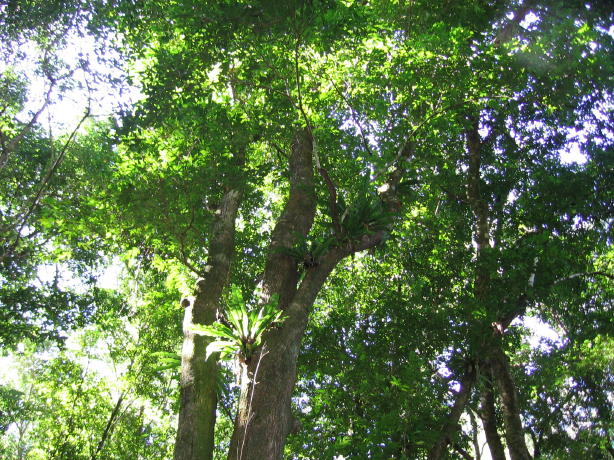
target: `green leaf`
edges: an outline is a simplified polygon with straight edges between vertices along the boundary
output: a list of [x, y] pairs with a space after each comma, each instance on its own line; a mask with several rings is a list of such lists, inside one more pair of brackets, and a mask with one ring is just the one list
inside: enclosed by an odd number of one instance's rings
[[226, 358], [227, 356], [232, 354], [238, 351], [238, 347], [235, 342], [221, 341], [214, 341], [207, 346], [206, 351], [206, 355], [205, 359], [208, 360], [211, 355], [215, 353], [220, 353], [222, 358]]

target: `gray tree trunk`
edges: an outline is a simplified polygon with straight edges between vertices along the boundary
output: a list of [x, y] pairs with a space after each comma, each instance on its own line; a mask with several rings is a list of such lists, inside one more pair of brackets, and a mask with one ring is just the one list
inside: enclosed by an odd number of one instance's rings
[[174, 452], [174, 460], [208, 460], [213, 458], [217, 397], [217, 357], [213, 355], [206, 359], [206, 347], [213, 339], [195, 334], [191, 329], [194, 324], [207, 325], [214, 322], [221, 307], [220, 303], [222, 292], [227, 285], [234, 248], [235, 221], [243, 193], [238, 189], [229, 189], [223, 196], [213, 224], [205, 276], [198, 281], [194, 297], [191, 302], [184, 300], [185, 311], [183, 326], [184, 339], [183, 343], [180, 388], [180, 406], [178, 428]]

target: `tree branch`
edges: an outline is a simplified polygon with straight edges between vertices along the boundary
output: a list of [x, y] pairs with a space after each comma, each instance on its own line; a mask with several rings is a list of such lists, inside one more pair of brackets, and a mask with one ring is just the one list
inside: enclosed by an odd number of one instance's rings
[[469, 399], [473, 387], [476, 379], [476, 370], [474, 362], [467, 362], [465, 371], [461, 380], [460, 389], [456, 397], [453, 405], [441, 431], [440, 436], [430, 450], [427, 456], [428, 460], [438, 460], [443, 458], [447, 448], [451, 441], [454, 434], [458, 429], [459, 425], [459, 420]]
[[570, 275], [566, 277], [560, 278], [554, 281], [554, 284], [556, 284], [576, 278], [581, 277], [589, 277], [602, 276], [614, 281], [614, 275], [603, 271], [593, 271], [591, 272], [585, 272], [577, 273]]
[[469, 460], [474, 460], [474, 458], [464, 449], [457, 443], [454, 443], [453, 446], [454, 450], [458, 452], [464, 459]]
[[17, 146], [32, 129], [39, 117], [49, 104], [51, 99], [51, 94], [55, 86], [56, 81], [50, 78], [50, 86], [44, 98], [44, 102], [38, 111], [34, 114], [30, 120], [14, 138], [10, 139], [6, 145], [2, 144], [2, 154], [0, 157], [0, 171], [4, 168], [8, 162], [10, 154], [13, 153]]
[[119, 397], [110, 415], [100, 440], [96, 448], [95, 452], [91, 455], [91, 460], [95, 460], [100, 452], [102, 451], [107, 440], [110, 436], [112, 432], [113, 425], [117, 417], [123, 402], [125, 394], [125, 392], [122, 392]]
[[288, 198], [283, 210], [273, 230], [263, 277], [263, 298], [265, 302], [275, 293], [279, 294], [280, 308], [285, 308], [295, 292], [298, 278], [296, 262], [292, 257], [282, 253], [280, 249], [293, 247], [299, 238], [306, 238], [313, 224], [316, 208], [316, 202], [313, 165], [313, 138], [311, 132], [307, 127], [296, 132], [289, 163], [289, 175], [290, 189]]
[[319, 171], [323, 178], [327, 187], [329, 194], [329, 205], [334, 231], [336, 236], [340, 236], [342, 232], [338, 211], [337, 202], [337, 193], [336, 188], [327, 171], [323, 166], [319, 166]]
[[14, 242], [10, 245], [7, 252], [2, 256], [4, 257], [8, 254], [12, 253], [18, 245], [22, 237], [22, 232], [27, 224], [29, 218], [39, 205], [52, 177], [61, 163], [71, 143], [84, 121], [89, 117], [90, 111], [89, 104], [83, 116], [69, 136], [55, 160], [45, 175], [43, 179], [36, 195], [25, 214], [22, 217], [21, 222], [17, 228], [16, 234]]
[[342, 98], [348, 107], [349, 107], [352, 120], [358, 128], [361, 139], [363, 146], [368, 154], [372, 156], [373, 154], [372, 150], [371, 150], [368, 142], [364, 134], [363, 128], [357, 118], [355, 109], [353, 107], [350, 102], [337, 86], [332, 78], [329, 78], [329, 80], [333, 86], [338, 95]]

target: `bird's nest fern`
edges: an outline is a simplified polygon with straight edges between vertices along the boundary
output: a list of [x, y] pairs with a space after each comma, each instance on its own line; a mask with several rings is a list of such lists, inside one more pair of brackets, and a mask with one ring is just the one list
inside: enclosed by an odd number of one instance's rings
[[269, 302], [257, 308], [248, 309], [239, 288], [233, 285], [229, 301], [225, 313], [224, 318], [210, 325], [194, 325], [191, 330], [195, 333], [216, 339], [206, 347], [206, 360], [212, 353], [220, 353], [221, 358], [236, 356], [243, 362], [249, 362], [253, 354], [261, 344], [264, 332], [275, 323], [283, 320], [281, 310], [277, 307], [278, 297], [274, 295]]

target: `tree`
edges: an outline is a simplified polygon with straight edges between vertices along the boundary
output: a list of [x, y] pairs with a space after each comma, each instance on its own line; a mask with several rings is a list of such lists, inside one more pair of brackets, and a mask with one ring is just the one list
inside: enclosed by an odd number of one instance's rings
[[[481, 398], [480, 413], [494, 458], [502, 458], [497, 411], [503, 416], [505, 443], [514, 458], [529, 458], [522, 415], [528, 413], [521, 373], [511, 365], [521, 342], [512, 322], [529, 311], [544, 317], [558, 313], [581, 292], [589, 292], [593, 278], [612, 276], [595, 265], [607, 246], [612, 205], [607, 162], [613, 136], [606, 112], [611, 95], [611, 10], [599, 3], [509, 2], [418, 3], [298, 1], [285, 2], [116, 2], [101, 20], [121, 32], [132, 75], [142, 86], [143, 99], [115, 127], [118, 144], [90, 182], [91, 200], [104, 209], [87, 217], [84, 229], [103, 235], [146, 267], [183, 265], [196, 279], [194, 294], [181, 300], [184, 314], [180, 405], [175, 460], [213, 458], [220, 366], [214, 338], [196, 333], [229, 323], [234, 285], [249, 309], [276, 305], [280, 319], [263, 332], [260, 345], [238, 355], [239, 391], [228, 459], [282, 458], [287, 436], [301, 427], [291, 409], [302, 339], [307, 339], [299, 389], [309, 395], [313, 416], [305, 421], [324, 430], [335, 448], [351, 455], [375, 455], [383, 443], [387, 455], [442, 458], [450, 447], [465, 457], [470, 438], [458, 428], [463, 413]], [[564, 166], [558, 157], [573, 141], [587, 158], [586, 165]], [[352, 415], [349, 429], [325, 413], [319, 401], [332, 401]], [[316, 353], [339, 358], [340, 374], [330, 381]], [[354, 312], [339, 292], [354, 285], [366, 296]], [[356, 389], [353, 378], [367, 374], [370, 387]], [[351, 279], [341, 273], [353, 260], [359, 268]], [[319, 443], [294, 437], [292, 443], [318, 449]], [[317, 338], [327, 333], [340, 339], [341, 346]], [[313, 306], [319, 295], [335, 307]], [[368, 351], [378, 358], [372, 366], [364, 360]], [[315, 391], [314, 382], [328, 385], [326, 393]], [[365, 424], [366, 416], [377, 419], [375, 430]], [[371, 387], [380, 389], [380, 399], [369, 394]], [[401, 406], [392, 404], [397, 397], [407, 397]], [[415, 328], [392, 335], [415, 321]]]
[[[1, 4], [0, 39], [0, 198], [0, 345], [11, 348], [20, 340], [26, 338], [44, 343], [49, 337], [61, 341], [67, 331], [91, 322], [96, 310], [110, 303], [103, 292], [93, 289], [79, 291], [65, 278], [80, 277], [83, 284], [93, 286], [99, 266], [99, 254], [103, 245], [100, 239], [84, 234], [79, 226], [92, 206], [85, 184], [85, 176], [90, 180], [98, 173], [96, 168], [105, 163], [111, 145], [107, 128], [102, 125], [93, 126], [90, 117], [95, 88], [103, 81], [115, 83], [120, 88], [119, 81], [102, 77], [96, 66], [93, 49], [73, 57], [69, 51], [77, 38], [104, 37], [105, 30], [95, 27], [95, 18], [100, 4], [83, 5], [78, 2], [12, 2]], [[58, 115], [56, 104], [71, 96], [82, 100], [77, 120]], [[43, 274], [55, 268], [55, 276]]]
[[180, 329], [162, 327], [172, 323], [179, 323], [180, 313], [176, 303], [178, 279], [153, 269], [146, 272], [135, 270], [125, 277], [126, 284], [122, 289], [122, 308], [100, 316], [96, 324], [72, 333], [60, 349], [53, 341], [45, 347], [39, 343], [31, 344], [22, 352], [11, 357], [16, 363], [9, 381], [2, 388], [3, 437], [0, 444], [7, 459], [122, 459], [129, 456], [163, 459], [171, 457], [175, 430], [173, 426], [178, 394], [178, 368], [169, 365], [168, 356], [177, 355]]
[[[176, 458], [210, 457], [215, 416], [215, 356], [204, 358], [209, 339], [193, 335], [191, 324], [210, 324], [223, 309], [223, 293], [233, 279], [243, 286], [246, 299], [258, 287], [263, 303], [276, 293], [286, 321], [266, 332], [262, 348], [248, 360], [228, 458], [280, 458], [286, 437], [295, 426], [290, 410], [299, 347], [315, 299], [336, 266], [347, 256], [379, 245], [402, 210], [418, 198], [402, 193], [402, 181], [416, 194], [441, 180], [466, 224], [464, 244], [475, 240], [477, 268], [466, 271], [464, 282], [472, 294], [462, 302], [468, 316], [466, 381], [459, 396], [467, 400], [477, 367], [471, 356], [485, 351], [504, 405], [507, 443], [515, 458], [527, 458], [516, 392], [500, 335], [524, 311], [534, 269], [530, 244], [544, 237], [543, 227], [559, 232], [562, 226], [541, 220], [562, 217], [528, 203], [551, 174], [559, 174], [555, 160], [569, 133], [579, 120], [607, 130], [595, 111], [608, 91], [606, 55], [610, 40], [602, 27], [607, 21], [596, 6], [574, 5], [558, 14], [555, 34], [572, 33], [579, 38], [567, 47], [556, 47], [552, 34], [543, 33], [558, 4], [524, 5], [507, 18], [508, 6], [479, 3], [407, 8], [383, 3], [289, 3], [283, 7], [263, 4], [178, 4], [166, 9], [163, 17], [145, 10], [146, 27], [132, 35], [133, 48], [152, 43], [140, 56], [146, 68], [141, 77], [147, 98], [125, 125], [126, 159], [118, 177], [132, 201], [125, 215], [148, 224], [142, 235], [153, 247], [183, 261], [202, 278], [193, 300], [186, 303], [182, 404]], [[258, 220], [254, 197], [272, 190], [280, 173], [286, 175], [286, 189], [271, 201], [270, 236], [249, 231], [254, 251], [242, 244], [241, 259], [257, 256], [241, 273], [231, 271], [237, 215], [248, 229]], [[544, 21], [525, 35], [520, 24], [531, 9]], [[457, 424], [453, 421], [433, 449], [433, 459], [443, 452]], [[518, 245], [530, 245], [520, 261], [512, 256]], [[599, 222], [607, 208], [597, 206], [589, 217]], [[577, 74], [577, 62], [589, 69], [590, 79]], [[561, 89], [550, 98], [542, 90], [549, 84]], [[507, 290], [502, 304], [496, 301], [504, 284]], [[460, 402], [453, 418], [459, 418], [464, 402]], [[169, 195], [173, 190], [183, 190], [181, 198]], [[154, 219], [143, 204], [157, 210]], [[159, 203], [142, 199], [154, 195]]]

